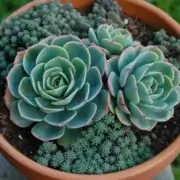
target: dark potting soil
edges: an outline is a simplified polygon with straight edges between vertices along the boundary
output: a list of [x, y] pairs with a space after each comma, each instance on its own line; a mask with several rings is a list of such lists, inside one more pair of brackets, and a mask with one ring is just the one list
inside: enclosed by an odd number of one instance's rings
[[[42, 143], [31, 135], [30, 130], [32, 128], [23, 129], [16, 126], [9, 120], [9, 112], [3, 103], [1, 103], [0, 106], [0, 133], [7, 139], [9, 143], [19, 150], [21, 152], [29, 157], [33, 157], [35, 154], [38, 148], [41, 144]], [[170, 144], [174, 141], [180, 133], [180, 105], [175, 108], [175, 114], [173, 118], [167, 122], [163, 123], [159, 123], [151, 132], [145, 132], [141, 131], [134, 127], [133, 129], [139, 138], [142, 135], [146, 134], [151, 136], [153, 140], [152, 143], [152, 151], [156, 154], [157, 154], [167, 147]], [[136, 40], [140, 41], [143, 45], [147, 45], [148, 41], [152, 40], [154, 31], [150, 26], [146, 25], [141, 22], [135, 17], [129, 17], [124, 14], [122, 15], [127, 22], [126, 27], [132, 34], [135, 40]]]
[[24, 129], [16, 126], [10, 121], [9, 116], [9, 112], [4, 103], [0, 103], [0, 132], [5, 138], [8, 142], [25, 155], [29, 157], [33, 157], [33, 156], [41, 143], [42, 142], [38, 140], [32, 136], [30, 132], [30, 128]]

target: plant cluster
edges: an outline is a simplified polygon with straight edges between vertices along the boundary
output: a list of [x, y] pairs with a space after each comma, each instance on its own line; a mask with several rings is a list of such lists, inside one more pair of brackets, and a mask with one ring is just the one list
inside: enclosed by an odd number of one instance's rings
[[[77, 10], [74, 9], [72, 5], [68, 3], [64, 4], [54, 1], [50, 2], [52, 3], [47, 3], [41, 4], [29, 10], [25, 13], [18, 16], [12, 18], [2, 23], [2, 26], [0, 30], [0, 89], [3, 91], [5, 83], [4, 79], [11, 68], [15, 57], [17, 52], [22, 51], [31, 46], [37, 43], [42, 39], [48, 36], [52, 35], [56, 35], [69, 34], [69, 33], [80, 36], [86, 36], [88, 31], [88, 27], [87, 27], [84, 19]], [[1, 92], [1, 97], [4, 92]]]
[[107, 55], [120, 55], [124, 49], [130, 46], [134, 46], [138, 44], [137, 43], [133, 41], [133, 39], [131, 33], [126, 29], [119, 28], [115, 28], [111, 25], [103, 24], [98, 27], [96, 31], [92, 28], [89, 29], [88, 37], [90, 42], [92, 42], [97, 45], [101, 47], [105, 51]]
[[162, 29], [162, 30], [155, 32], [152, 40], [147, 43], [150, 45], [156, 45], [162, 50], [166, 57], [169, 61], [170, 62], [175, 65], [179, 70], [180, 68], [180, 49], [179, 45], [180, 43], [180, 39], [173, 36], [169, 36], [166, 31]]
[[[95, 121], [99, 121], [106, 114], [108, 105], [113, 114], [115, 114], [122, 123], [128, 126], [133, 124], [140, 129], [150, 131], [155, 127], [158, 122], [164, 122], [170, 119], [174, 113], [174, 108], [180, 101], [179, 85], [180, 81], [178, 69], [174, 66], [166, 61], [163, 52], [155, 46], [150, 46], [144, 47], [134, 42], [129, 32], [123, 29], [114, 29], [113, 26], [102, 25], [98, 28], [96, 34], [91, 27], [89, 33], [89, 41], [95, 43], [88, 46], [76, 36], [70, 35], [66, 35], [58, 37], [50, 36], [39, 43], [18, 54], [15, 59], [14, 64], [7, 77], [8, 87], [6, 91], [5, 98], [6, 105], [10, 108], [10, 118], [13, 123], [20, 127], [25, 128], [34, 125], [31, 132], [37, 138], [43, 141], [47, 141], [60, 139], [60, 144], [68, 144], [73, 142], [73, 139], [77, 139], [77, 135], [83, 127], [90, 125]], [[102, 90], [103, 85], [102, 78], [105, 71], [108, 81], [103, 82], [108, 85], [109, 95], [106, 90]], [[106, 58], [105, 53], [106, 51], [110, 57], [110, 54], [117, 54], [116, 56], [112, 56], [105, 65]], [[132, 46], [128, 48], [125, 47]]]
[[[97, 12], [102, 12], [98, 16], [96, 10], [93, 10], [93, 14], [89, 13], [85, 14], [79, 12], [73, 8], [72, 4], [68, 3], [63, 4], [56, 0], [54, 0], [50, 3], [45, 3], [37, 6], [29, 10], [25, 13], [12, 18], [10, 20], [2, 22], [2, 26], [0, 29], [0, 91], [1, 89], [0, 96], [2, 96], [4, 92], [5, 78], [12, 66], [12, 63], [15, 57], [17, 52], [22, 51], [33, 45], [37, 43], [42, 39], [47, 37], [51, 35], [63, 35], [72, 34], [78, 36], [82, 38], [87, 38], [88, 34], [89, 27], [93, 27], [96, 26], [91, 23], [100, 21], [97, 19], [103, 19], [103, 23], [115, 24], [121, 26], [122, 22], [119, 15], [120, 11], [119, 9], [119, 5], [112, 0], [111, 1], [103, 0], [95, 2], [93, 9], [97, 9], [96, 5], [101, 7], [101, 11]], [[106, 15], [102, 15], [104, 11]], [[118, 12], [118, 16], [116, 15]]]
[[[9, 103], [6, 99], [6, 103], [10, 104], [10, 118], [12, 122], [18, 126], [23, 128], [31, 126], [33, 123], [32, 133], [35, 137], [43, 141], [47, 141], [59, 139], [65, 135], [66, 137], [66, 129], [72, 130], [78, 129], [98, 121], [107, 113], [107, 94], [106, 90], [102, 90], [102, 78], [105, 68], [105, 55], [99, 47], [93, 45], [87, 48], [78, 37], [70, 35], [65, 36], [55, 37], [50, 37], [43, 40], [39, 43], [29, 48], [24, 52], [20, 53], [16, 56], [13, 68], [10, 71], [7, 78], [8, 87], [7, 92], [10, 91]], [[72, 139], [75, 136], [71, 136]]]
[[132, 124], [140, 129], [147, 130], [151, 130], [155, 127], [158, 122], [164, 122], [168, 120], [173, 116], [174, 112], [174, 108], [180, 101], [180, 91], [179, 87], [180, 81], [180, 73], [176, 67], [171, 64], [167, 62], [161, 50], [154, 46], [149, 46], [145, 47], [137, 46], [128, 48], [119, 56], [111, 58], [107, 63], [106, 70], [106, 74], [108, 78], [108, 85], [110, 93], [109, 100], [109, 105], [111, 112], [116, 114], [119, 120], [124, 124], [128, 126]]
[[94, 124], [86, 129], [82, 131], [81, 138], [76, 142], [70, 146], [65, 148], [59, 147], [53, 142], [46, 142], [41, 145], [35, 157], [35, 160], [42, 165], [47, 166], [63, 171], [72, 173], [89, 174], [98, 174], [114, 172], [132, 167], [145, 161], [153, 156], [153, 153], [150, 149], [151, 143], [151, 139], [147, 136], [142, 136], [138, 140], [132, 129], [128, 127], [121, 125], [115, 117], [115, 116], [110, 113], [108, 113], [101, 121]]
[[107, 24], [112, 25], [117, 28], [118, 27], [124, 27], [125, 23], [124, 24], [123, 18], [121, 14], [121, 9], [119, 5], [116, 1], [112, 0], [96, 0], [93, 6], [92, 11], [92, 12], [88, 14], [87, 18], [89, 21], [91, 27], [96, 28], [101, 25], [103, 24]]

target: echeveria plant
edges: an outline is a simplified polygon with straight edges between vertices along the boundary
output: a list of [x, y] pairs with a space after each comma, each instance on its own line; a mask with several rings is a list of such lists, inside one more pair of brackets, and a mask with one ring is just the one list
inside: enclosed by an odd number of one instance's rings
[[174, 112], [174, 106], [180, 102], [180, 91], [179, 87], [180, 79], [180, 74], [176, 67], [169, 63], [165, 59], [163, 54], [160, 49], [154, 46], [150, 46], [146, 47], [137, 46], [128, 48], [120, 55], [122, 56], [113, 57], [107, 62], [107, 66], [106, 73], [108, 77], [108, 85], [110, 93], [108, 100], [109, 104], [110, 110], [117, 115], [118, 119], [124, 124], [128, 126], [133, 124], [139, 128], [145, 130], [149, 130], [153, 129], [158, 122], [162, 122], [166, 121], [172, 117]]
[[[14, 100], [10, 104], [10, 118], [13, 123], [20, 127], [24, 128], [32, 125], [32, 134], [37, 138], [44, 141], [54, 140], [63, 137], [70, 129], [73, 130], [81, 128], [90, 124], [95, 121], [99, 121], [107, 112], [107, 92], [103, 89], [102, 78], [105, 68], [105, 55], [98, 47], [94, 46], [87, 48], [78, 37], [70, 35], [66, 36], [56, 37], [50, 37], [29, 48], [23, 53], [17, 55], [14, 66], [9, 73], [7, 78], [8, 84], [8, 89]], [[6, 97], [6, 103], [9, 98]]]
[[103, 48], [106, 52], [107, 50], [107, 54], [115, 55], [119, 55], [123, 50], [125, 48], [129, 47], [129, 46], [137, 44], [137, 42], [134, 42], [131, 34], [128, 30], [119, 28], [115, 29], [112, 25], [103, 24], [105, 25], [100, 25], [97, 29], [97, 31], [91, 28], [89, 30], [89, 40], [99, 46]]

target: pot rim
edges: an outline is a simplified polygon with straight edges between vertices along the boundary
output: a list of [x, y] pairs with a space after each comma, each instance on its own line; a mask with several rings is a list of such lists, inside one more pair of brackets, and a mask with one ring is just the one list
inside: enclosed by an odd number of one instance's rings
[[[120, 179], [125, 179], [142, 174], [148, 171], [154, 167], [154, 165], [159, 166], [162, 162], [166, 162], [167, 157], [175, 157], [176, 154], [180, 153], [180, 146], [179, 148], [180, 140], [180, 136], [177, 137], [175, 141], [160, 153], [151, 159], [141, 164], [131, 168], [124, 170], [106, 174], [98, 175], [92, 175], [78, 174], [68, 173], [52, 169], [52, 168], [45, 167], [37, 163], [24, 155], [17, 150], [0, 134], [0, 152], [6, 154], [14, 160], [23, 166], [27, 167], [31, 170], [37, 173], [45, 176], [54, 178], [55, 179], [59, 177], [66, 179], [73, 176], [74, 178], [78, 180], [83, 178], [87, 180], [99, 178], [99, 179], [103, 180], [104, 178], [105, 177], [110, 179], [114, 177], [120, 177]], [[143, 8], [148, 9], [153, 13], [157, 14], [159, 16], [164, 19], [165, 18], [168, 24], [171, 24], [171, 27], [176, 34], [180, 36], [180, 26], [170, 17], [163, 11], [144, 1], [140, 0], [118, 0], [119, 3], [132, 2], [130, 3], [135, 4]], [[12, 14], [6, 19], [8, 20], [14, 16], [18, 15], [20, 13], [25, 12], [29, 9], [33, 7], [35, 5], [41, 3], [49, 2], [51, 0], [37, 0], [29, 3], [19, 9]], [[81, 0], [79, 6], [80, 10], [83, 7], [87, 7], [93, 3], [93, 0], [85, 0], [87, 1]], [[63, 0], [63, 2], [74, 1], [76, 0]]]
[[120, 177], [123, 179], [139, 175], [145, 172], [146, 172], [154, 166], [154, 164], [161, 164], [161, 162], [165, 161], [166, 158], [173, 155], [173, 154], [177, 154], [180, 153], [180, 147], [178, 146], [180, 143], [180, 135], [177, 137], [175, 141], [160, 153], [151, 159], [143, 163], [131, 168], [111, 173], [99, 175], [94, 175], [78, 174], [68, 173], [61, 171], [56, 170], [48, 167], [43, 166], [37, 163], [21, 153], [17, 150], [1, 135], [0, 136], [0, 151], [8, 153], [11, 157], [11, 158], [15, 159], [19, 162], [18, 163], [22, 164], [32, 170], [41, 174], [45, 175], [49, 177], [65, 177], [72, 176], [72, 175], [78, 179], [78, 177], [82, 177], [83, 175], [84, 179], [85, 179], [89, 177], [93, 179], [94, 178], [98, 178], [98, 177], [103, 179], [104, 176], [111, 178], [114, 177]]

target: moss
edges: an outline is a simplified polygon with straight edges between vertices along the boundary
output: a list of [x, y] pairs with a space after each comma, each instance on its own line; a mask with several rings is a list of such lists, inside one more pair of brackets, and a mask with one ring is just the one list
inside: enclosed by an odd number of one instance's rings
[[[56, 146], [56, 144], [51, 143], [47, 143], [42, 144], [37, 152], [36, 159], [37, 162], [41, 162], [41, 160], [48, 154], [52, 154], [50, 159], [47, 158], [49, 167], [55, 168], [67, 172], [84, 174], [98, 174], [107, 173], [129, 168], [141, 163], [153, 156], [153, 154], [150, 149], [151, 143], [151, 139], [147, 136], [142, 136], [139, 140], [131, 129], [131, 128], [123, 126], [117, 121], [113, 115], [109, 113], [99, 122], [90, 127], [89, 127], [82, 132], [81, 138], [77, 140], [74, 144], [70, 146], [65, 148]], [[52, 149], [49, 147], [57, 147]]]

